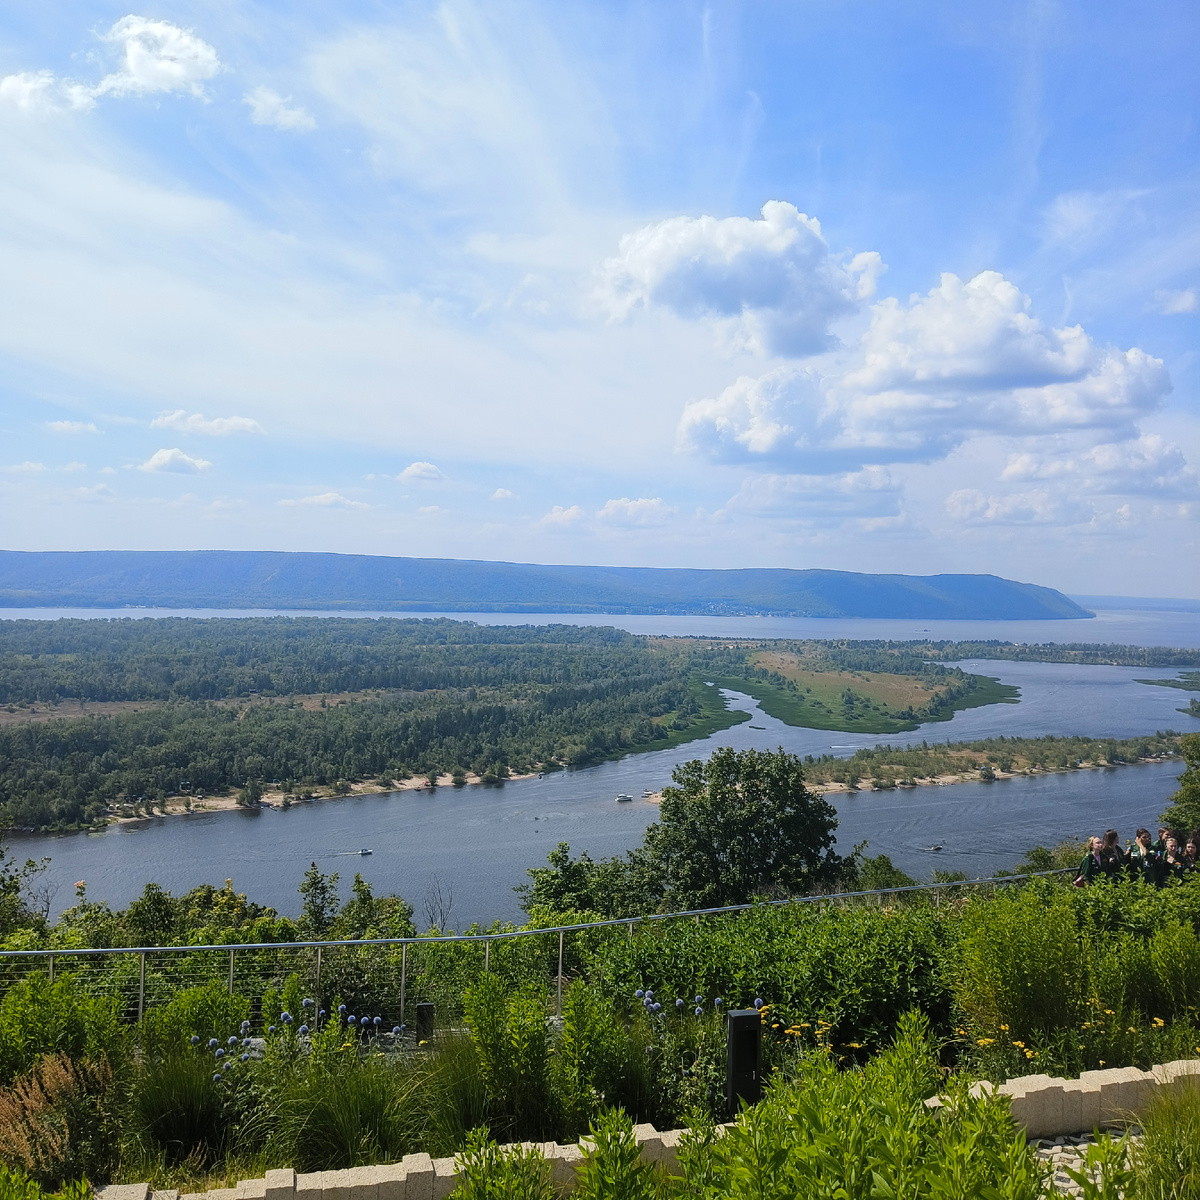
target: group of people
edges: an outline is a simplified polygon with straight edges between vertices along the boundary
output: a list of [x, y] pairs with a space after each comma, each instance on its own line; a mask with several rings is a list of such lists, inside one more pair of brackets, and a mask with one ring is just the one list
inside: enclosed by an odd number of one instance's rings
[[1122, 878], [1141, 878], [1158, 888], [1197, 869], [1200, 831], [1185, 836], [1164, 826], [1159, 828], [1157, 840], [1152, 840], [1149, 830], [1137, 828], [1134, 842], [1121, 848], [1118, 832], [1111, 828], [1101, 837], [1088, 838], [1088, 849], [1075, 882], [1079, 887], [1100, 879], [1112, 881]]

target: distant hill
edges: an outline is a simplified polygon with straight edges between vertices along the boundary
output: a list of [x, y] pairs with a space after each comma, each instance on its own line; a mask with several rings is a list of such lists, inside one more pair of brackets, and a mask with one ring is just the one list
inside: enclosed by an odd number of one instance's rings
[[374, 610], [409, 612], [645, 613], [1000, 620], [1081, 618], [1094, 615], [1054, 589], [985, 575], [877, 575], [825, 570], [755, 569], [723, 570], [541, 565], [465, 560], [257, 551], [130, 551], [32, 552], [0, 551], [0, 607], [119, 607]]

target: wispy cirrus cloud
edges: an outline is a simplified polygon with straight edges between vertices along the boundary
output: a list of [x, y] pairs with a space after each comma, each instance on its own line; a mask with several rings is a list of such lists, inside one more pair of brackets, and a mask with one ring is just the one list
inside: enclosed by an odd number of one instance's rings
[[366, 509], [370, 506], [363, 502], [353, 500], [335, 492], [327, 492], [298, 498], [282, 499], [277, 503], [282, 507], [308, 507], [358, 509]]
[[206, 418], [200, 413], [188, 413], [182, 409], [161, 413], [150, 422], [150, 429], [171, 429], [182, 432], [221, 436], [237, 433], [263, 433], [262, 429], [258, 422], [248, 417], [236, 416], [212, 418]]
[[99, 432], [95, 423], [69, 420], [54, 420], [45, 422], [46, 428], [55, 433], [68, 434], [94, 434]]
[[243, 102], [251, 109], [251, 123], [294, 132], [306, 132], [316, 128], [316, 122], [301, 106], [290, 107], [291, 97], [283, 97], [269, 87], [259, 86], [243, 95]]

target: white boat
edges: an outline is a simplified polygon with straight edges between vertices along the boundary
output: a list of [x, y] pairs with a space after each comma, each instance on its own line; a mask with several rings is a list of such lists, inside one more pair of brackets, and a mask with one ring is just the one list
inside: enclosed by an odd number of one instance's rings
[[621, 793], [616, 796], [616, 802], [631, 802], [633, 798], [630, 794]]
[[359, 852], [362, 856], [370, 855], [374, 852], [368, 848], [362, 848]]

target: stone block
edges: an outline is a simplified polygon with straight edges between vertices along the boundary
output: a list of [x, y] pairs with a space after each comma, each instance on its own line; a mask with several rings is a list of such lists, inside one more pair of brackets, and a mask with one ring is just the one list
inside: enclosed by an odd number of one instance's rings
[[321, 1200], [350, 1200], [350, 1179], [351, 1171], [347, 1169], [327, 1171], [321, 1173]]
[[209, 1191], [206, 1195], [209, 1200], [237, 1200], [237, 1188], [228, 1188], [226, 1189], [218, 1189]]
[[348, 1180], [349, 1200], [377, 1200], [377, 1181], [374, 1167], [361, 1167], [352, 1169], [347, 1172]]
[[1115, 1068], [1103, 1073], [1108, 1077], [1100, 1082], [1100, 1122], [1102, 1127], [1117, 1125], [1129, 1119], [1134, 1112], [1141, 1089], [1142, 1072], [1136, 1068]]
[[239, 1180], [236, 1187], [237, 1200], [265, 1200], [266, 1182], [262, 1177], [258, 1179]]
[[433, 1159], [433, 1181], [432, 1188], [433, 1200], [446, 1200], [457, 1185], [458, 1175], [456, 1163], [454, 1157]]
[[676, 1175], [681, 1174], [681, 1168], [678, 1161], [678, 1154], [681, 1136], [687, 1131], [677, 1129], [665, 1132], [661, 1135], [662, 1147], [662, 1154], [661, 1163], [663, 1167], [669, 1174]]
[[662, 1160], [662, 1137], [652, 1124], [644, 1123], [634, 1126], [634, 1137], [640, 1148], [641, 1160], [655, 1165]]
[[1030, 1107], [1028, 1121], [1035, 1131], [1030, 1133], [1027, 1125], [1027, 1136], [1046, 1137], [1056, 1137], [1068, 1132], [1063, 1126], [1064, 1104], [1063, 1080], [1049, 1079], [1040, 1087], [1026, 1093], [1026, 1099]]
[[[983, 1097], [989, 1097], [997, 1094], [997, 1086], [986, 1080], [981, 1080], [972, 1084], [968, 1090], [971, 1097], [977, 1099]], [[939, 1106], [944, 1106], [944, 1102], [936, 1097], [934, 1099], [938, 1101]], [[927, 1105], [931, 1104], [931, 1101], [926, 1101]]]
[[405, 1173], [401, 1164], [387, 1164], [366, 1168], [370, 1173], [376, 1189], [375, 1196], [377, 1200], [405, 1200]]
[[433, 1161], [427, 1153], [405, 1155], [402, 1162], [405, 1172], [405, 1200], [433, 1200], [433, 1186], [434, 1174]]
[[267, 1171], [264, 1179], [265, 1187], [265, 1200], [294, 1200], [296, 1185], [296, 1174], [294, 1170], [287, 1168]]
[[180, 1200], [207, 1200], [207, 1193], [183, 1193], [180, 1198]]
[[1063, 1083], [1062, 1125], [1064, 1134], [1090, 1132], [1091, 1126], [1084, 1124], [1083, 1088], [1078, 1080], [1068, 1080]]
[[577, 1168], [582, 1159], [582, 1155], [579, 1146], [574, 1144], [562, 1145], [555, 1143], [547, 1143], [549, 1150], [547, 1157], [550, 1169], [550, 1184], [555, 1193], [572, 1191], [577, 1183]]
[[323, 1172], [314, 1173], [298, 1174], [295, 1180], [295, 1200], [321, 1200]]
[[1154, 1069], [1160, 1085], [1173, 1094], [1190, 1087], [1200, 1087], [1200, 1060], [1175, 1060]]
[[123, 1184], [111, 1184], [98, 1190], [96, 1194], [99, 1200], [148, 1200], [150, 1189], [148, 1183]]
[[151, 1192], [151, 1200], [178, 1200], [179, 1193], [177, 1189], [159, 1189]]

